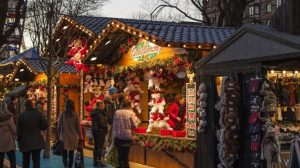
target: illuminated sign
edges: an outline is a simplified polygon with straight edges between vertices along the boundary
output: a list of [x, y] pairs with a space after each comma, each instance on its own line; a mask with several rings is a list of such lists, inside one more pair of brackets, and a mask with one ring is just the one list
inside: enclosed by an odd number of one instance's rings
[[196, 137], [196, 83], [192, 83], [192, 84], [187, 83], [186, 86], [186, 121], [187, 137], [195, 139]]
[[143, 40], [140, 42], [132, 48], [132, 52], [131, 55], [133, 60], [139, 62], [143, 62], [151, 59], [159, 55], [161, 47], [154, 44], [148, 41], [144, 40]]

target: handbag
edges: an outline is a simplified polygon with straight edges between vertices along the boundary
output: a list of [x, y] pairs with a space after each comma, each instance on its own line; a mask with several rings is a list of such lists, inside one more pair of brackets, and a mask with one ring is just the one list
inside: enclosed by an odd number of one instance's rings
[[82, 142], [80, 142], [79, 141], [78, 146], [75, 158], [75, 168], [84, 168], [84, 158], [83, 151]]
[[61, 156], [63, 153], [64, 148], [64, 144], [63, 141], [59, 140], [57, 141], [56, 141], [52, 147], [53, 154], [56, 155]]
[[[63, 153], [64, 149], [64, 145], [63, 141], [59, 140], [58, 140], [53, 144], [52, 148], [53, 154], [56, 155], [61, 156]], [[63, 119], [63, 114], [62, 116], [62, 121]], [[62, 131], [63, 133], [63, 130]]]

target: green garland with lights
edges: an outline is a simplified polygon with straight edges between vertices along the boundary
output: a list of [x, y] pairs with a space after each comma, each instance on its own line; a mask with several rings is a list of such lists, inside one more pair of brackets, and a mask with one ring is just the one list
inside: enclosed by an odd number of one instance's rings
[[185, 152], [194, 153], [196, 150], [196, 142], [193, 140], [178, 138], [173, 138], [157, 136], [145, 135], [136, 134], [133, 136], [134, 142], [134, 143], [140, 145], [144, 147], [154, 149], [152, 150], [167, 151]]

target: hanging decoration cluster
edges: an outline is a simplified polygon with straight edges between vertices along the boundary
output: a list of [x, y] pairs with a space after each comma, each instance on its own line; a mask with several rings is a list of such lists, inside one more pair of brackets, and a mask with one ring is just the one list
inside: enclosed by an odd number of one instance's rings
[[70, 65], [75, 67], [77, 72], [78, 72], [81, 70], [83, 70], [85, 72], [89, 71], [88, 70], [88, 68], [85, 64], [84, 65], [82, 61], [85, 56], [85, 55], [87, 52], [87, 41], [85, 38], [81, 37], [81, 38], [76, 39], [68, 46], [71, 47], [71, 48], [67, 54], [67, 55], [72, 58], [70, 60], [65, 62], [66, 65]]

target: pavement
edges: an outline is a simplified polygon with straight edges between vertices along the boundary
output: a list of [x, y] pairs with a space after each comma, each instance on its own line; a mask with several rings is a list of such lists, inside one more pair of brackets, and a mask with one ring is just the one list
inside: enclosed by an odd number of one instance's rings
[[[49, 159], [43, 159], [42, 154], [44, 152], [41, 152], [41, 168], [63, 168], [63, 165], [61, 156], [51, 155], [51, 158]], [[85, 162], [85, 168], [93, 168], [93, 162], [92, 158], [88, 157], [85, 157], [84, 164]], [[17, 151], [16, 154], [17, 168], [21, 168], [22, 164], [22, 155], [21, 153]], [[148, 166], [147, 166], [131, 162], [130, 165], [131, 168], [153, 168]], [[9, 168], [9, 162], [10, 161], [6, 160], [4, 162], [4, 168]], [[84, 151], [84, 152], [86, 156], [92, 156], [89, 154], [93, 153], [89, 150]], [[113, 168], [113, 166], [108, 165], [104, 168]]]

